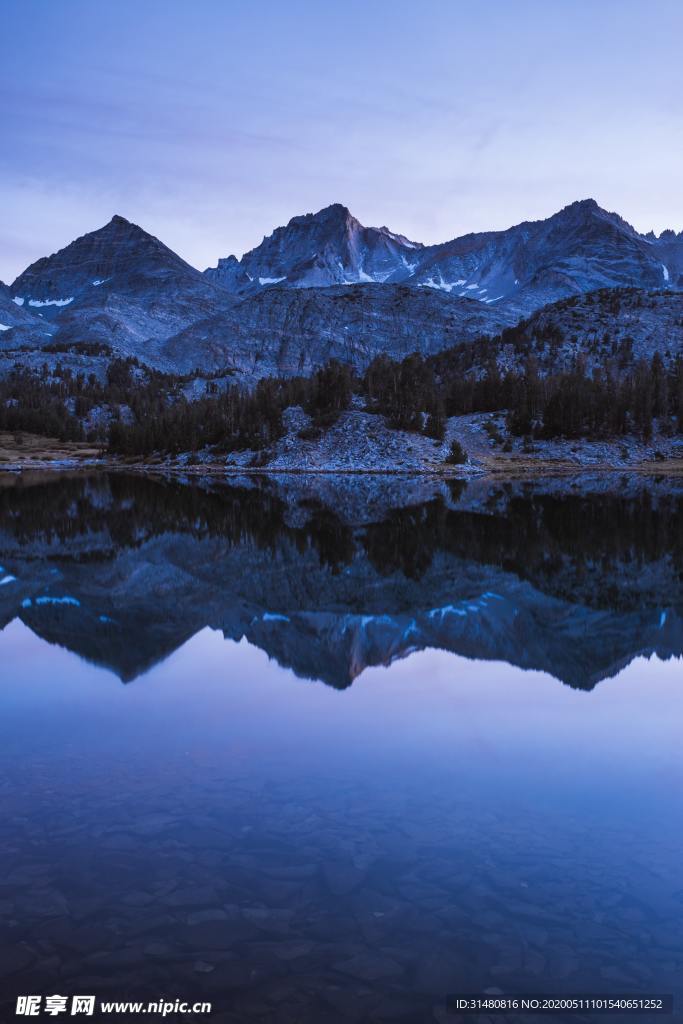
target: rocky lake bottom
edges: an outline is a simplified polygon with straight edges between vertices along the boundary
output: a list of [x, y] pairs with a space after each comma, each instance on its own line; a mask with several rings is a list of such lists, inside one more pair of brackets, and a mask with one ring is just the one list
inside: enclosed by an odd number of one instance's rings
[[[212, 1001], [211, 1021], [325, 1024], [478, 1020], [449, 1012], [446, 999], [460, 993], [671, 994], [683, 1009], [681, 841], [683, 837], [681, 521], [683, 499], [676, 487], [626, 479], [615, 492], [593, 484], [474, 485], [404, 498], [349, 481], [315, 494], [304, 484], [235, 483], [225, 488], [101, 475], [0, 488], [0, 1007], [9, 1022], [19, 994], [94, 994], [103, 999]], [[545, 1020], [594, 1020], [558, 1014]]]

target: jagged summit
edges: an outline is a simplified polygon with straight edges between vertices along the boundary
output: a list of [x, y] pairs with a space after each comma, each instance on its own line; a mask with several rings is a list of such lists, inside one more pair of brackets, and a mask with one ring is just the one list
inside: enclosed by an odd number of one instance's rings
[[351, 213], [348, 207], [340, 203], [333, 203], [315, 212], [309, 212], [305, 214], [295, 216], [291, 218], [288, 225], [308, 223], [316, 221], [323, 222], [328, 222], [337, 221], [341, 222], [350, 220], [358, 223]]
[[567, 204], [559, 213], [570, 210], [584, 210], [588, 211], [593, 210], [602, 209], [594, 198], [588, 196], [587, 198], [573, 201], [574, 202]]
[[422, 246], [384, 228], [364, 227], [345, 205], [334, 203], [316, 212], [293, 217], [285, 226], [277, 228], [256, 248], [239, 259], [219, 260], [218, 266], [205, 271], [208, 277], [232, 291], [244, 293], [275, 285], [294, 287], [326, 287], [331, 285], [365, 283], [397, 283], [406, 279], [414, 269], [413, 253]]
[[595, 219], [613, 224], [639, 238], [643, 237], [632, 225], [617, 213], [603, 208], [592, 197], [569, 204], [555, 215], [557, 218], [570, 217], [589, 222]]

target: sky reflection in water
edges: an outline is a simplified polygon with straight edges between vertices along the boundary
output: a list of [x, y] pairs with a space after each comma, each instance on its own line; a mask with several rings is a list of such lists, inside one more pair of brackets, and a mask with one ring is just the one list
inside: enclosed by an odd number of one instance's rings
[[[84, 980], [111, 996], [142, 995], [162, 984], [166, 993], [212, 995], [227, 1020], [267, 1019], [276, 979], [292, 1019], [303, 1004], [330, 1013], [330, 987], [347, 993], [340, 1019], [362, 1019], [354, 1007], [374, 1006], [379, 1019], [399, 1019], [399, 1005], [421, 1018], [450, 992], [490, 987], [572, 991], [671, 990], [680, 958], [678, 857], [681, 835], [680, 660], [639, 659], [591, 693], [573, 690], [544, 674], [427, 650], [390, 666], [368, 669], [346, 692], [298, 679], [245, 641], [236, 644], [207, 628], [131, 685], [36, 637], [16, 620], [0, 636], [2, 664], [2, 759], [7, 803], [6, 878], [16, 866], [37, 865], [33, 886], [62, 894], [66, 905], [51, 914], [31, 913], [31, 894], [13, 885], [18, 914], [5, 922], [6, 937], [35, 955], [27, 969], [4, 981], [8, 991], [23, 991], [27, 976], [71, 992]], [[274, 912], [259, 931], [244, 917], [223, 938], [191, 916], [201, 912], [207, 885], [218, 892], [217, 905]], [[70, 947], [70, 933], [81, 930], [83, 913], [92, 931], [97, 971]], [[121, 901], [140, 890], [152, 893], [154, 913], [130, 905], [121, 916]], [[198, 907], [167, 905], [176, 880]], [[303, 952], [292, 960], [278, 960], [277, 949], [297, 939]], [[278, 879], [279, 868], [300, 864], [305, 879]], [[123, 968], [113, 953], [124, 948], [133, 962]], [[151, 931], [138, 934], [143, 912]], [[196, 971], [198, 962], [214, 967], [206, 974]], [[162, 953], [150, 958], [156, 940]]]

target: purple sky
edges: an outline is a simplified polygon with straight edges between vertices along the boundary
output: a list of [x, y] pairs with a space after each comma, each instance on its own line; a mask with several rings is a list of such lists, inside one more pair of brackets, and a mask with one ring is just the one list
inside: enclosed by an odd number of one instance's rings
[[233, 251], [239, 255], [292, 216], [343, 201], [364, 224], [384, 224], [426, 243], [546, 216], [575, 199], [592, 196], [642, 229], [683, 228], [680, 185], [683, 167], [682, 61], [683, 6], [676, 0], [573, 0], [572, 4], [532, 0], [492, 0], [484, 6], [451, 0], [432, 0], [426, 7], [402, 0], [321, 4], [315, 0], [261, 1], [256, 5], [218, 0], [119, 0], [115, 5], [81, 0], [4, 0], [2, 8], [3, 50], [0, 79], [3, 98], [0, 161], [0, 280], [11, 281], [27, 264], [120, 213], [148, 228], [200, 269]]

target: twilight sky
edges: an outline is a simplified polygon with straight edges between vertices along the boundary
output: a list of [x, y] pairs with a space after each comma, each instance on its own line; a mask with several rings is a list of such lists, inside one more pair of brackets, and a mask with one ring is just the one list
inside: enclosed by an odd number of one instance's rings
[[385, 225], [426, 243], [546, 216], [577, 198], [592, 196], [642, 230], [683, 229], [683, 65], [680, 59], [683, 7], [679, 0], [515, 0], [491, 0], [484, 6], [461, 0], [371, 0], [348, 0], [338, 5], [318, 0], [259, 0], [256, 4], [228, 0], [0, 0], [3, 52], [0, 68], [0, 279], [10, 282], [25, 266], [120, 213], [154, 233], [200, 269], [233, 252], [240, 254], [294, 215], [343, 201], [364, 224]]

